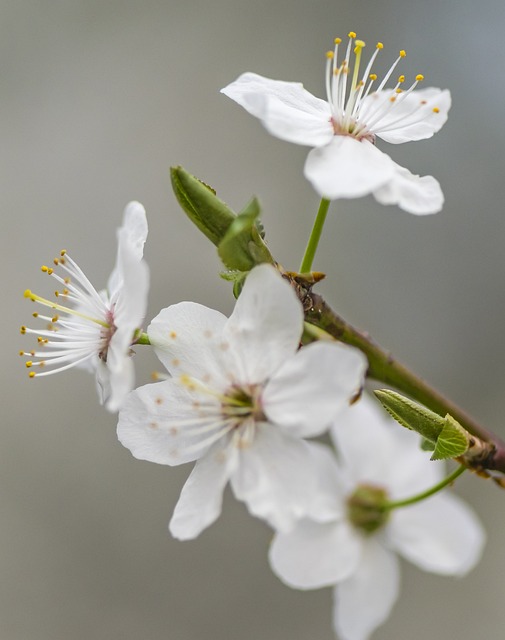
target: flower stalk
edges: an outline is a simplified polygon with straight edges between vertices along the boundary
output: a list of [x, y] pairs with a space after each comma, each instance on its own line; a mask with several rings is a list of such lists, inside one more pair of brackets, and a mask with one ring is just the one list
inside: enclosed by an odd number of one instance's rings
[[385, 502], [380, 505], [380, 509], [384, 511], [390, 511], [394, 509], [410, 506], [420, 502], [432, 496], [451, 484], [466, 470], [465, 466], [461, 464], [448, 476], [432, 487], [420, 493], [405, 499], [389, 502]]
[[315, 256], [330, 204], [330, 200], [322, 198], [320, 204], [308, 242], [305, 251], [300, 268], [300, 273], [309, 273], [311, 270], [313, 262]]

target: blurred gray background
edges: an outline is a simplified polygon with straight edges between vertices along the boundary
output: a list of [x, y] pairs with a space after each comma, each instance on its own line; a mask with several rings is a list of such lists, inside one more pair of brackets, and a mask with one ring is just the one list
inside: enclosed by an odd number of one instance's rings
[[[183, 0], [0, 0], [1, 195], [4, 350], [0, 480], [0, 640], [119, 639], [229, 640], [331, 640], [330, 591], [302, 593], [285, 588], [269, 571], [266, 556], [271, 532], [228, 496], [222, 518], [193, 543], [172, 541], [165, 527], [190, 467], [173, 469], [135, 460], [115, 439], [115, 418], [97, 406], [93, 380], [79, 370], [31, 382], [17, 352], [28, 344], [19, 334], [19, 325], [30, 322], [31, 307], [22, 294], [27, 287], [47, 296], [51, 288], [38, 269], [64, 247], [72, 253], [98, 288], [104, 285], [115, 258], [115, 231], [127, 201], [138, 198], [147, 207], [150, 229], [146, 253], [153, 274], [149, 318], [171, 303], [190, 298], [229, 313], [234, 305], [229, 285], [217, 277], [220, 267], [213, 247], [184, 219], [171, 193], [167, 168], [179, 163], [217, 188], [219, 195], [237, 209], [254, 193], [260, 197], [271, 250], [284, 266], [296, 269], [319, 201], [301, 175], [306, 150], [270, 137], [257, 122], [218, 91], [246, 69], [283, 80], [297, 80], [322, 97], [324, 56], [334, 37], [353, 29], [372, 46], [378, 39], [385, 43], [384, 65], [404, 46], [409, 54], [402, 69], [409, 78], [422, 71], [428, 85], [451, 88], [454, 103], [447, 126], [431, 140], [400, 146], [380, 145], [414, 172], [435, 175], [443, 185], [447, 206], [437, 217], [418, 218], [371, 200], [341, 201], [332, 207], [315, 267], [330, 274], [322, 289], [339, 311], [486, 424], [505, 435], [503, 420], [505, 288], [505, 222], [503, 37], [505, 8], [500, 0], [424, 0]], [[468, 476], [457, 485], [486, 523], [490, 538], [483, 562], [464, 580], [441, 579], [404, 566], [402, 596], [390, 621], [373, 636], [377, 639], [501, 638], [505, 624], [503, 531], [505, 526], [505, 493], [486, 481]], [[147, 349], [138, 348], [138, 383], [144, 383], [157, 363]]]

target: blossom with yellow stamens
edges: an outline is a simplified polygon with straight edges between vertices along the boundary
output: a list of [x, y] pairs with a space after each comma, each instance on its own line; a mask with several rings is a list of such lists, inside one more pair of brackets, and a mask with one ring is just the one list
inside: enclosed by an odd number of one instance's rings
[[42, 266], [41, 270], [56, 280], [63, 289], [55, 291], [55, 301], [47, 300], [27, 289], [24, 293], [25, 297], [48, 308], [48, 314], [33, 313], [34, 317], [45, 322], [45, 328], [37, 331], [22, 325], [20, 333], [37, 335], [38, 350], [21, 351], [20, 355], [29, 357], [26, 363], [31, 378], [50, 375], [75, 367], [85, 368], [95, 374], [100, 399], [110, 411], [117, 411], [134, 384], [134, 372], [131, 360], [131, 346], [134, 342], [143, 322], [146, 309], [149, 278], [148, 268], [143, 259], [143, 249], [147, 234], [147, 222], [144, 207], [137, 202], [131, 202], [125, 209], [123, 223], [118, 230], [118, 248], [116, 265], [109, 279], [107, 290], [98, 292], [75, 261], [64, 251], [53, 261], [54, 266]]
[[351, 32], [342, 59], [338, 60], [341, 38], [335, 38], [335, 48], [327, 53], [326, 74], [326, 101], [317, 98], [304, 89], [302, 84], [272, 80], [253, 73], [245, 73], [221, 91], [259, 119], [270, 133], [284, 140], [313, 147], [306, 160], [305, 175], [319, 194], [325, 199], [352, 198], [372, 194], [381, 204], [394, 204], [411, 213], [420, 215], [438, 212], [443, 206], [443, 195], [438, 182], [431, 176], [418, 177], [400, 166], [375, 146], [376, 137], [393, 144], [428, 138], [438, 131], [446, 121], [450, 103], [449, 91], [432, 88], [418, 89], [417, 85], [425, 79], [420, 73], [406, 90], [402, 88], [406, 76], [400, 75], [392, 87], [386, 88], [397, 66], [407, 55], [402, 49], [382, 80], [376, 85], [379, 76], [371, 71], [376, 58], [383, 49], [383, 44], [378, 42], [368, 63], [361, 73], [361, 60], [365, 42], [357, 39], [355, 32]]
[[183, 489], [170, 524], [171, 534], [180, 539], [194, 538], [220, 515], [223, 489], [229, 481], [236, 497], [245, 502], [251, 514], [264, 519], [279, 530], [288, 531], [299, 518], [310, 513], [324, 514], [326, 505], [320, 501], [317, 474], [319, 450], [304, 439], [323, 433], [342, 408], [347, 406], [362, 386], [367, 363], [361, 352], [340, 343], [318, 342], [299, 348], [303, 325], [303, 309], [292, 288], [271, 265], [259, 265], [251, 271], [230, 318], [196, 303], [184, 302], [166, 308], [152, 321], [147, 330], [150, 342], [172, 377], [135, 389], [127, 398], [119, 414], [118, 439], [138, 458], [161, 464], [176, 465], [196, 460], [196, 465]]

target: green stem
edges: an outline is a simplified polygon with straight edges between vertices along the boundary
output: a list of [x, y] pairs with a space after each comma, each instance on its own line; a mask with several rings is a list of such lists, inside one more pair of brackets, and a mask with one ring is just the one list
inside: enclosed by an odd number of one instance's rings
[[311, 271], [314, 258], [322, 232], [328, 210], [330, 205], [330, 201], [323, 198], [321, 201], [305, 251], [300, 268], [300, 273], [307, 273]]
[[465, 465], [460, 465], [456, 470], [436, 485], [421, 493], [402, 500], [387, 502], [381, 505], [381, 509], [388, 511], [398, 508], [412, 505], [421, 501], [433, 495], [443, 489], [448, 485], [454, 482], [466, 469]]
[[147, 333], [143, 332], [139, 333], [135, 340], [135, 344], [149, 345], [151, 344]]

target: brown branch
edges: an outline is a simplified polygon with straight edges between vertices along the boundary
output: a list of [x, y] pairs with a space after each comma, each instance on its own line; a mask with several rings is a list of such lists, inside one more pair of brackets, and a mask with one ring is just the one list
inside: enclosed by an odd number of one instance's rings
[[397, 389], [441, 416], [449, 414], [469, 432], [484, 441], [492, 444], [489, 454], [485, 459], [480, 460], [480, 469], [495, 470], [505, 473], [505, 443], [497, 436], [483, 427], [469, 415], [396, 360], [391, 354], [374, 342], [368, 334], [358, 330], [344, 320], [333, 311], [321, 296], [310, 291], [315, 281], [307, 281], [304, 276], [285, 274], [295, 286], [304, 307], [306, 321], [322, 329], [336, 339], [347, 344], [357, 347], [366, 355], [369, 365], [367, 376]]

